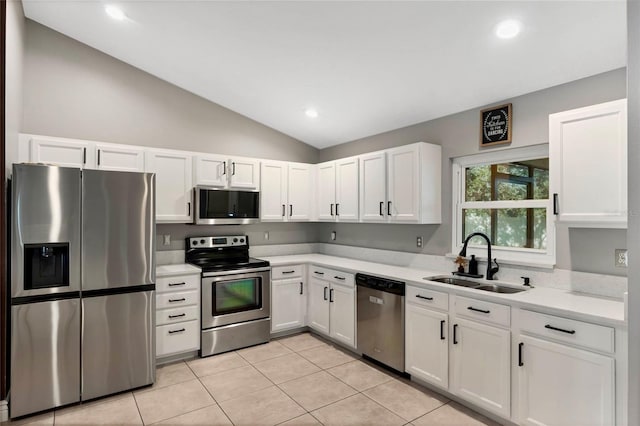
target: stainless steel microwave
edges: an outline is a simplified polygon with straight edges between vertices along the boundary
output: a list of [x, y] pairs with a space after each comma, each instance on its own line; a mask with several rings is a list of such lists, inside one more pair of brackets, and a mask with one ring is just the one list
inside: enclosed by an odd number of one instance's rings
[[212, 187], [202, 186], [196, 186], [194, 190], [195, 208], [194, 223], [208, 225], [250, 224], [259, 222], [259, 192], [217, 189]]

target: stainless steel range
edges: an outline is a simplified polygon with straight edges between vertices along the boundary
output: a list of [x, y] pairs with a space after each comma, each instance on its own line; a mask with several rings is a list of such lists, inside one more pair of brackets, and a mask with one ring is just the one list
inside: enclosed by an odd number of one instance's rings
[[186, 239], [186, 262], [202, 268], [201, 307], [201, 357], [207, 356], [258, 344], [268, 342], [270, 338], [270, 291], [271, 269], [268, 261], [250, 258], [248, 236], [241, 235], [218, 237], [194, 237]]

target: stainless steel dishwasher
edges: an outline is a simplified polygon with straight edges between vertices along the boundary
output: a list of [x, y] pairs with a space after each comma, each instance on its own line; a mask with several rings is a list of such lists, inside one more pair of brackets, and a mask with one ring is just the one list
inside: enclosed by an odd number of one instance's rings
[[405, 283], [363, 274], [356, 274], [357, 294], [357, 349], [364, 355], [403, 373], [404, 371], [404, 305]]

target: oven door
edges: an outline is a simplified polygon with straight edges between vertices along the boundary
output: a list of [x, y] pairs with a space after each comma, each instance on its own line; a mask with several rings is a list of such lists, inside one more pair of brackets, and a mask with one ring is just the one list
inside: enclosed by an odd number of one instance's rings
[[202, 277], [202, 329], [205, 329], [270, 317], [270, 282], [271, 278], [270, 267], [249, 272], [240, 270], [235, 273], [228, 271], [210, 276]]

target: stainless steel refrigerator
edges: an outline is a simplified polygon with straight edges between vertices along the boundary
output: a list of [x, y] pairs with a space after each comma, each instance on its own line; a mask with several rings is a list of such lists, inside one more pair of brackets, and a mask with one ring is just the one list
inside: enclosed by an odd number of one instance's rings
[[12, 182], [10, 374], [10, 414], [12, 418], [153, 383], [155, 379], [154, 306], [155, 274], [155, 180], [154, 174], [87, 170], [38, 165], [14, 165]]

